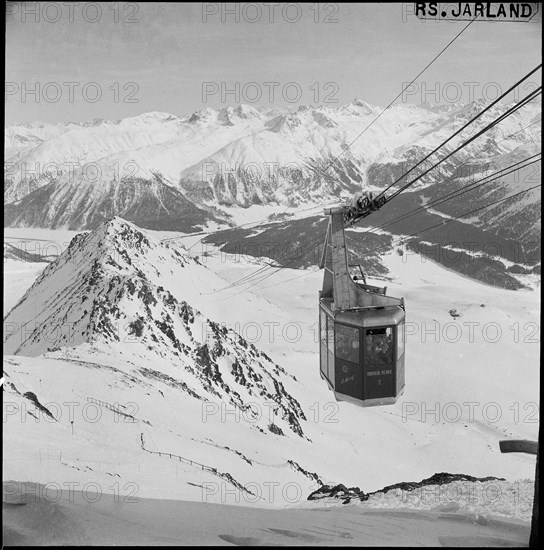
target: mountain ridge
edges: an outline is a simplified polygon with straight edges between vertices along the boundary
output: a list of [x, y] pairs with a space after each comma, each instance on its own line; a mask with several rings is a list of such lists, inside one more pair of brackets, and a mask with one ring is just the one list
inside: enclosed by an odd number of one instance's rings
[[[245, 411], [250, 399], [275, 403], [273, 429], [282, 435], [287, 429], [304, 438], [301, 422], [306, 418], [296, 399], [285, 390], [283, 380], [291, 377], [265, 354], [235, 332], [207, 318], [180, 296], [180, 290], [168, 286], [187, 268], [195, 271], [188, 278], [207, 269], [180, 248], [170, 246], [145, 235], [137, 227], [119, 218], [113, 218], [90, 233], [76, 235], [60, 257], [48, 265], [21, 299], [3, 319], [8, 331], [4, 339], [4, 354], [35, 356], [50, 352], [62, 353], [67, 347], [69, 357], [77, 356], [77, 346], [86, 345], [106, 353], [128, 355], [132, 364], [139, 365], [137, 371], [151, 377], [179, 381], [179, 387], [197, 400], [218, 400]], [[150, 369], [148, 364], [158, 362], [161, 369]], [[164, 270], [169, 270], [173, 277], [165, 278]]]

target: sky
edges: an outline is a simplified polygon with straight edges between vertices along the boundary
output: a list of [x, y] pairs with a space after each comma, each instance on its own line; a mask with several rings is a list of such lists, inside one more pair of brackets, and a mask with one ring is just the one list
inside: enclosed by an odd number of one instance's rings
[[[242, 103], [261, 107], [296, 108], [302, 104], [341, 106], [357, 99], [385, 107], [467, 24], [463, 21], [422, 21], [413, 15], [413, 3], [362, 4], [272, 3], [159, 3], [11, 2], [7, 3], [5, 116], [7, 124], [30, 122], [83, 121], [97, 118], [118, 119], [150, 111], [161, 111], [183, 116], [207, 107], [217, 108]], [[483, 98], [491, 100], [541, 62], [541, 13], [531, 22], [474, 22], [397, 102], [421, 103], [425, 101], [443, 103]], [[542, 78], [539, 71], [519, 97], [533, 90]]]

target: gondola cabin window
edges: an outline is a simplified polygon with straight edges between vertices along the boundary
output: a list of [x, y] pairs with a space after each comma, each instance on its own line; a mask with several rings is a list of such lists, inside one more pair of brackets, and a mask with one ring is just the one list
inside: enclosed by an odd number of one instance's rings
[[370, 329], [366, 331], [365, 350], [366, 358], [369, 364], [389, 364], [393, 362], [393, 331], [391, 326], [386, 328], [382, 328]]
[[320, 355], [321, 359], [321, 371], [324, 375], [328, 377], [327, 364], [327, 316], [321, 308], [320, 313], [320, 341], [321, 351]]
[[359, 329], [338, 324], [336, 326], [336, 357], [357, 364], [359, 363]]
[[327, 330], [328, 368], [328, 380], [334, 380], [335, 372], [335, 366], [334, 343], [334, 320], [327, 316]]
[[397, 349], [397, 359], [400, 359], [403, 355], [405, 351], [406, 329], [406, 325], [404, 321], [398, 326]]

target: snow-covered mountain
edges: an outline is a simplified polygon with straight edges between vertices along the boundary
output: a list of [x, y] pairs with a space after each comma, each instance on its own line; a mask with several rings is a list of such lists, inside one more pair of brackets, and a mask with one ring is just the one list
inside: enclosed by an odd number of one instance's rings
[[[213, 321], [184, 299], [189, 296], [209, 313], [219, 310], [212, 297], [201, 296], [197, 288], [225, 283], [179, 247], [163, 243], [117, 217], [89, 233], [77, 235], [59, 258], [48, 265], [4, 320], [4, 353], [14, 357], [6, 359], [5, 372], [10, 402], [23, 410], [30, 405], [54, 423], [51, 427], [38, 426], [38, 438], [45, 437], [53, 447], [69, 423], [57, 406], [68, 395], [83, 406], [93, 403], [111, 414], [109, 428], [93, 426], [86, 418], [76, 420], [77, 438], [88, 456], [101, 454], [102, 469], [90, 460], [82, 467], [66, 453], [59, 470], [73, 469], [106, 479], [113, 474], [112, 456], [139, 454], [138, 460], [150, 474], [166, 455], [180, 463], [184, 488], [173, 488], [173, 493], [190, 491], [195, 499], [202, 498], [203, 482], [224, 489], [225, 485], [254, 499], [256, 494], [243, 483], [270, 478], [270, 464], [282, 470], [275, 478], [303, 484], [304, 492], [318, 486], [319, 475], [304, 469], [295, 458], [297, 445], [308, 455], [310, 440], [304, 431], [308, 421], [296, 396], [302, 389], [296, 378], [226, 324]], [[103, 444], [89, 452], [89, 445], [96, 440], [104, 441], [111, 436], [118, 442], [104, 453]], [[278, 438], [292, 440], [276, 452], [268, 452]], [[35, 386], [46, 375], [48, 388]], [[198, 479], [187, 473], [199, 469]], [[40, 374], [34, 370], [36, 365], [43, 365]]]
[[[267, 506], [301, 503], [322, 484], [356, 486], [367, 492], [401, 481], [425, 479], [440, 471], [483, 477], [492, 475], [513, 481], [532, 476], [535, 464], [528, 457], [501, 456], [497, 442], [501, 437], [534, 438], [536, 426], [532, 421], [538, 397], [538, 347], [527, 343], [537, 313], [531, 291], [514, 293], [477, 284], [414, 257], [406, 264], [397, 254], [384, 254], [384, 263], [403, 283], [390, 281], [391, 294], [406, 297], [413, 329], [428, 331], [431, 326], [459, 323], [461, 340], [419, 338], [419, 331], [407, 344], [408, 383], [406, 393], [395, 406], [367, 409], [336, 402], [319, 375], [315, 299], [321, 274], [312, 270], [283, 286], [242, 292], [236, 287], [221, 292], [228, 282], [255, 270], [255, 264], [215, 258], [192, 259], [182, 246], [161, 244], [160, 236], [116, 218], [87, 234], [76, 235], [61, 256], [48, 265], [4, 319], [5, 476], [9, 479], [32, 479], [39, 483], [95, 483], [105, 494], [120, 490], [123, 497], [137, 496]], [[453, 308], [463, 313], [462, 320], [484, 328], [491, 318], [509, 336], [516, 323], [523, 328], [522, 340], [487, 341], [479, 328], [471, 332], [448, 312]], [[422, 408], [453, 403], [477, 402], [475, 415], [465, 409], [456, 423], [434, 415], [421, 419]], [[483, 405], [494, 402], [504, 411], [499, 422], [482, 414]], [[12, 261], [6, 265], [20, 277], [25, 263]], [[521, 423], [512, 410], [512, 403], [524, 404]], [[286, 269], [279, 276], [287, 283], [294, 275]]]
[[[426, 105], [401, 104], [390, 108], [373, 123], [382, 110], [357, 99], [341, 108], [302, 106], [292, 112], [241, 105], [219, 109], [208, 108], [185, 117], [155, 112], [115, 121], [94, 121], [86, 123], [12, 125], [5, 129], [5, 225], [79, 229], [96, 227], [104, 220], [119, 215], [144, 227], [159, 229], [194, 230], [196, 226], [226, 220], [232, 212], [228, 207], [247, 207], [264, 204], [281, 205], [319, 204], [349, 197], [362, 189], [383, 188], [420, 159], [482, 108], [481, 102], [441, 109]], [[514, 154], [528, 143], [540, 144], [540, 127], [536, 123], [541, 110], [540, 103], [532, 102], [449, 160], [438, 176], [430, 174], [421, 185], [444, 179], [469, 162], [479, 172], [491, 161], [499, 163], [504, 155]], [[493, 108], [469, 130], [450, 143], [451, 149], [506, 109], [504, 105]]]
[[[187, 291], [186, 283], [195, 273], [206, 272], [206, 268], [176, 248], [149, 239], [134, 226], [117, 218], [103, 224], [93, 232], [76, 236], [59, 259], [50, 264], [5, 319], [8, 329], [5, 336], [4, 353], [16, 355], [35, 356], [63, 347], [75, 348], [84, 344], [108, 354], [129, 356], [131, 364], [140, 366], [139, 373], [145, 378], [170, 382], [193, 398], [201, 401], [212, 400], [245, 410], [250, 401], [275, 403], [274, 418], [261, 428], [283, 432], [290, 431], [304, 437], [300, 423], [305, 417], [296, 399], [286, 392], [282, 381], [289, 377], [287, 373], [239, 335], [208, 319], [179, 296]], [[162, 367], [158, 370], [149, 367], [158, 363]]]

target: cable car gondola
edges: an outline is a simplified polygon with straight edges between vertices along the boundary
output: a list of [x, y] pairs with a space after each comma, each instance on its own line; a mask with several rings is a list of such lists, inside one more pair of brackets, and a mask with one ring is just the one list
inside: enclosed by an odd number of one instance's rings
[[394, 404], [403, 393], [405, 384], [404, 352], [405, 346], [405, 315], [404, 300], [386, 295], [386, 289], [366, 284], [366, 280], [362, 276], [362, 282], [352, 279], [349, 270], [344, 228], [371, 213], [385, 203], [385, 197], [375, 200], [368, 194], [351, 206], [342, 206], [325, 209], [325, 214], [329, 216], [329, 221], [323, 254], [320, 267], [324, 268], [323, 287], [319, 294], [320, 356], [320, 373], [338, 400], [348, 401], [363, 406]]

